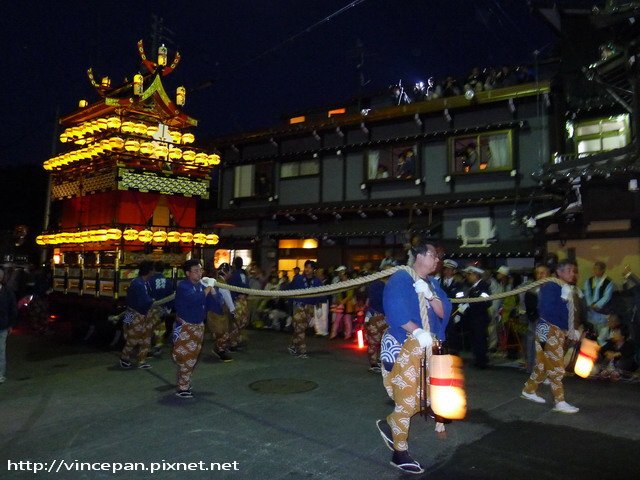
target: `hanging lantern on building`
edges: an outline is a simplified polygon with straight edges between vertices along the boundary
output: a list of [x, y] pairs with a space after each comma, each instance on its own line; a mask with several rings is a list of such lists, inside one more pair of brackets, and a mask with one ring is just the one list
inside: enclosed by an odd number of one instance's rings
[[176, 104], [179, 106], [184, 106], [186, 101], [186, 90], [184, 86], [178, 86], [176, 92]]
[[466, 413], [466, 396], [464, 388], [464, 378], [462, 370], [462, 361], [459, 357], [451, 355], [432, 355], [429, 364], [430, 379], [429, 383], [431, 407], [434, 413], [446, 419], [456, 420], [465, 418]]
[[575, 363], [574, 372], [579, 376], [586, 379], [590, 374], [594, 365], [594, 363], [597, 359], [600, 348], [597, 342], [586, 338], [583, 338], [581, 342], [580, 349]]
[[128, 241], [134, 241], [138, 239], [138, 231], [134, 229], [125, 229], [122, 235], [125, 240]]
[[166, 47], [163, 43], [158, 49], [158, 54], [157, 65], [160, 66], [166, 66], [167, 64], [167, 49]]
[[170, 243], [176, 243], [180, 241], [181, 240], [181, 236], [180, 232], [176, 231], [169, 231], [167, 235], [167, 241]]
[[133, 91], [134, 95], [141, 96], [143, 93], [143, 76], [139, 73], [134, 75], [133, 80]]
[[195, 136], [191, 133], [184, 133], [182, 136], [181, 140], [183, 144], [189, 144], [194, 142], [195, 138]]

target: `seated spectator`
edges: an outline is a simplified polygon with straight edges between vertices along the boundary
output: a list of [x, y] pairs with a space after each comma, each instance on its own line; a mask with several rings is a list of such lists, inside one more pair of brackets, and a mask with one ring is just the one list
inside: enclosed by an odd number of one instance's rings
[[454, 96], [461, 95], [461, 90], [456, 79], [452, 76], [448, 76], [445, 80], [442, 89], [442, 95], [445, 97], [449, 97]]
[[478, 67], [474, 67], [468, 77], [466, 78], [464, 88], [465, 91], [470, 89], [476, 92], [482, 91], [484, 86], [484, 77], [482, 73]]
[[408, 148], [401, 153], [398, 157], [397, 170], [397, 178], [409, 179], [415, 177], [415, 154], [412, 148]]
[[377, 170], [376, 179], [384, 179], [389, 178], [389, 174], [388, 169], [385, 165], [378, 165]]
[[496, 69], [492, 67], [487, 70], [487, 72], [484, 84], [484, 90], [490, 90], [498, 88], [498, 73]]
[[636, 350], [635, 343], [629, 339], [629, 331], [627, 325], [619, 325], [611, 330], [611, 337], [600, 350], [598, 363], [601, 368], [600, 376], [604, 378], [610, 378], [615, 381], [621, 378], [629, 378], [633, 372], [637, 370], [638, 366], [635, 357]]
[[517, 82], [516, 78], [509, 66], [503, 66], [500, 72], [497, 73], [497, 79], [496, 77], [497, 87], [495, 88], [502, 87], [514, 86]]

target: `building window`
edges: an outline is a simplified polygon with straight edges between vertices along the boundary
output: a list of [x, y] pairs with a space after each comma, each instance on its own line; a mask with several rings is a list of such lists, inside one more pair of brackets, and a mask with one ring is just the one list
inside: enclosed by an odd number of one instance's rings
[[464, 174], [511, 170], [513, 164], [512, 131], [503, 131], [461, 136], [450, 138], [449, 143], [450, 172], [454, 174]]
[[273, 194], [273, 169], [271, 163], [263, 163], [259, 164], [245, 165], [235, 167], [234, 172], [234, 198], [247, 198], [251, 197], [260, 198], [267, 198]]
[[366, 157], [367, 165], [367, 180], [402, 179], [414, 179], [417, 175], [417, 154], [418, 150], [417, 145], [408, 145], [392, 147], [374, 150], [369, 150]]
[[566, 125], [570, 138], [573, 132], [577, 153], [581, 156], [602, 152], [624, 147], [630, 143], [629, 118], [628, 114], [612, 117], [608, 117]]
[[311, 160], [304, 160], [300, 161], [283, 163], [280, 170], [280, 178], [290, 178], [304, 176], [315, 175], [319, 174], [319, 162], [316, 158]]

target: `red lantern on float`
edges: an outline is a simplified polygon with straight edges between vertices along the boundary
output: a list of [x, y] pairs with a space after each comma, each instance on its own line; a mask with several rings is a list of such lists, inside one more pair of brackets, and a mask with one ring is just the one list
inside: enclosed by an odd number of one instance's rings
[[594, 365], [594, 363], [597, 359], [600, 348], [597, 342], [586, 338], [583, 338], [581, 342], [580, 348], [573, 371], [579, 376], [586, 379], [590, 374]]

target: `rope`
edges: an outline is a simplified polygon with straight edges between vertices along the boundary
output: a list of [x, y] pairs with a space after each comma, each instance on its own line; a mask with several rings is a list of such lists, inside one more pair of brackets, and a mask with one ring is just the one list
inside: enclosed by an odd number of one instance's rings
[[[400, 270], [405, 270], [415, 281], [419, 279], [413, 268], [406, 266], [398, 266], [380, 272], [330, 285], [305, 289], [285, 290], [258, 290], [245, 288], [217, 282], [216, 287], [251, 296], [274, 298], [306, 298], [336, 294], [389, 276]], [[553, 277], [532, 282], [510, 291], [494, 294], [488, 297], [468, 298], [451, 298], [450, 300], [453, 304], [487, 302], [520, 294], [548, 282], [553, 282], [563, 286], [561, 281]], [[421, 295], [420, 302], [421, 315], [423, 319], [423, 328], [428, 329], [428, 321], [426, 321], [427, 328], [424, 327], [428, 302]], [[155, 302], [157, 306], [174, 300], [175, 294], [171, 295]]]

